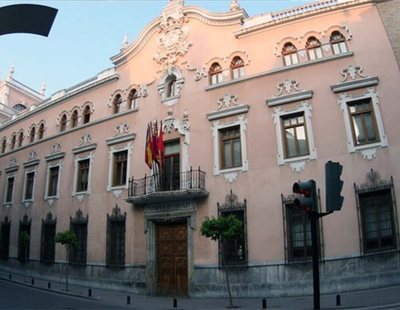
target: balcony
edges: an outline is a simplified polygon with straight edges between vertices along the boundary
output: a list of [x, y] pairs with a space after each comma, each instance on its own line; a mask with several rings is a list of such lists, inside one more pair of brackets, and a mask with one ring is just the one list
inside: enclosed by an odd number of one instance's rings
[[156, 173], [150, 176], [145, 175], [145, 178], [139, 179], [129, 178], [129, 188], [128, 197], [126, 201], [135, 205], [139, 206], [158, 203], [165, 203], [186, 201], [191, 200], [195, 200], [207, 197], [209, 193], [205, 188], [205, 172], [201, 171], [200, 167], [196, 170], [191, 169], [186, 172], [178, 172], [167, 175], [163, 175], [160, 173]]

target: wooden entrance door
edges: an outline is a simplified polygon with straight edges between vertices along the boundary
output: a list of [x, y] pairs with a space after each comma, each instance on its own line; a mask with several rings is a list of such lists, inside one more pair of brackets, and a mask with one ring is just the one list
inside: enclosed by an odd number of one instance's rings
[[156, 257], [157, 279], [157, 295], [174, 295], [178, 296], [187, 295], [188, 291], [188, 268], [187, 245], [187, 222], [182, 223], [166, 224], [157, 224], [156, 229]]

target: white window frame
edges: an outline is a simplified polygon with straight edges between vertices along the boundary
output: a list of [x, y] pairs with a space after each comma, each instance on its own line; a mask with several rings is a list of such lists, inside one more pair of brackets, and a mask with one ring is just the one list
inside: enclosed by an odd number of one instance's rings
[[[35, 198], [35, 191], [36, 183], [37, 171], [36, 169], [32, 169], [30, 170], [26, 169], [24, 173], [23, 193], [22, 202], [24, 204], [33, 202]], [[32, 198], [28, 199], [24, 198], [26, 197], [27, 185], [27, 177], [29, 173], [33, 173], [34, 175], [32, 190]]]
[[[86, 156], [75, 156], [74, 161], [74, 170], [73, 189], [72, 196], [76, 196], [79, 199], [83, 198], [85, 195], [89, 195], [91, 192], [91, 182], [93, 167], [93, 163], [94, 155], [92, 151], [91, 153]], [[85, 160], [89, 160], [88, 186], [86, 190], [84, 191], [77, 191], [77, 185], [79, 169], [79, 162]]]
[[[364, 94], [356, 96], [352, 96], [346, 93], [341, 93], [338, 100], [338, 103], [343, 114], [347, 138], [347, 148], [349, 153], [361, 152], [364, 159], [372, 160], [376, 157], [376, 153], [377, 149], [389, 146], [386, 134], [384, 129], [382, 117], [379, 106], [379, 96], [374, 88], [368, 88]], [[348, 104], [355, 101], [361, 100], [364, 99], [370, 99], [374, 113], [380, 141], [373, 143], [358, 145], [355, 143], [352, 131], [351, 117], [348, 108]]]
[[[214, 121], [212, 127], [212, 133], [214, 148], [214, 166], [213, 170], [215, 175], [224, 175], [227, 181], [231, 182], [236, 179], [238, 172], [243, 171], [241, 172], [248, 171], [247, 141], [247, 119], [243, 115], [239, 115], [237, 119], [230, 122], [222, 123], [219, 121]], [[242, 159], [242, 165], [238, 167], [223, 169], [221, 167], [221, 161], [220, 138], [220, 130], [235, 126], [240, 126], [241, 155]]]
[[[12, 206], [14, 200], [14, 196], [16, 184], [16, 172], [12, 172], [14, 173], [7, 173], [5, 178], [5, 182], [4, 195], [3, 205], [8, 208], [8, 207]], [[8, 192], [8, 181], [10, 178], [14, 178], [13, 185], [11, 196], [11, 201], [6, 201]]]
[[[108, 178], [107, 191], [113, 191], [115, 195], [119, 197], [123, 189], [128, 189], [128, 185], [129, 175], [131, 168], [131, 161], [132, 155], [133, 143], [128, 143], [123, 147], [119, 148], [115, 147], [114, 146], [110, 148], [109, 153], [109, 169]], [[114, 154], [122, 151], [127, 151], [127, 170], [125, 184], [123, 185], [116, 186], [112, 186], [113, 176], [113, 172]]]
[[[63, 166], [62, 161], [58, 161], [60, 162], [52, 163], [48, 163], [47, 165], [46, 176], [45, 191], [45, 195], [44, 199], [50, 201], [50, 204], [52, 204], [53, 200], [58, 199], [59, 199], [60, 191], [60, 184], [62, 168]], [[50, 196], [48, 195], [49, 185], [50, 169], [57, 167], [59, 168], [58, 175], [57, 184], [57, 188], [56, 195]]]
[[[314, 142], [312, 126], [311, 120], [312, 116], [311, 112], [312, 110], [311, 106], [306, 100], [299, 105], [295, 108], [290, 110], [283, 110], [282, 108], [278, 107], [275, 108], [273, 114], [273, 119], [276, 131], [276, 136], [278, 151], [277, 160], [279, 166], [289, 164], [292, 170], [298, 172], [304, 170], [305, 165], [306, 161], [311, 160], [317, 159], [317, 154]], [[299, 156], [297, 157], [285, 158], [285, 152], [283, 132], [282, 117], [298, 113], [303, 113], [305, 121], [305, 126], [309, 151], [308, 155]]]

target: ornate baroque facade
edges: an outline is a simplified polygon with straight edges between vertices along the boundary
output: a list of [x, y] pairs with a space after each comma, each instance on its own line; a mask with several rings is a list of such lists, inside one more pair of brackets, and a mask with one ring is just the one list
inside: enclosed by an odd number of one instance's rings
[[[393, 31], [385, 31], [384, 5], [389, 6], [397, 1], [353, 0], [324, 0], [293, 9], [250, 17], [237, 1], [232, 1], [227, 13], [212, 13], [176, 0], [170, 2], [132, 43], [125, 41], [119, 53], [111, 58], [113, 67], [75, 86], [58, 92], [47, 98], [14, 80], [12, 74], [1, 84], [0, 135], [0, 268], [58, 278], [66, 260], [64, 247], [54, 243], [55, 233], [70, 229], [78, 236], [78, 243], [69, 256], [72, 281], [88, 281], [105, 286], [129, 286], [134, 292], [156, 295], [224, 296], [226, 292], [222, 266], [232, 266], [232, 288], [235, 295], [243, 297], [312, 293], [310, 226], [305, 213], [293, 207], [292, 185], [299, 180], [315, 179], [319, 190], [319, 209], [325, 211], [324, 164], [330, 160], [343, 164], [343, 209], [319, 221], [319, 241], [322, 292], [333, 292], [399, 284], [399, 229], [398, 206], [400, 171], [399, 72]], [[243, 238], [223, 244], [221, 253], [216, 243], [201, 236], [200, 227], [205, 217], [235, 214], [243, 223]], [[146, 129], [151, 126], [163, 132], [165, 159], [162, 167], [150, 169], [145, 162]]]

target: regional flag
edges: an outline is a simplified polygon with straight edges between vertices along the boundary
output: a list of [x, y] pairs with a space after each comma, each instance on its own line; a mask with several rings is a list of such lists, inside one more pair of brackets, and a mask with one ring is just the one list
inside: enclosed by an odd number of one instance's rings
[[152, 146], [152, 137], [151, 126], [152, 125], [148, 124], [146, 136], [145, 153], [145, 162], [151, 170], [153, 161]]

